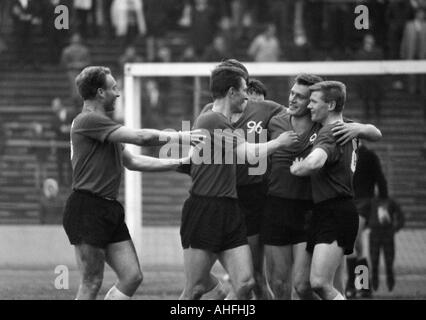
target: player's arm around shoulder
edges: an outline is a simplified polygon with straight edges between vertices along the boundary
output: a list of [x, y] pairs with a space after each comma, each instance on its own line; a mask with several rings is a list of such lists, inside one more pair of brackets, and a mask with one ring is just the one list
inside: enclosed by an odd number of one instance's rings
[[123, 161], [124, 167], [131, 171], [150, 172], [156, 172], [173, 171], [183, 164], [189, 163], [189, 158], [177, 159], [165, 159], [155, 158], [147, 156], [141, 155], [133, 155], [129, 150], [124, 149], [123, 154]]
[[359, 138], [374, 142], [380, 140], [382, 137], [382, 133], [378, 128], [371, 124], [363, 124], [355, 122], [339, 122], [332, 130], [335, 137], [336, 137], [339, 144], [343, 145], [355, 138]]
[[295, 160], [290, 168], [290, 172], [294, 175], [299, 176], [308, 176], [312, 174], [316, 171], [322, 168], [325, 164], [328, 158], [328, 154], [324, 149], [320, 148], [315, 148], [305, 159], [297, 158]]

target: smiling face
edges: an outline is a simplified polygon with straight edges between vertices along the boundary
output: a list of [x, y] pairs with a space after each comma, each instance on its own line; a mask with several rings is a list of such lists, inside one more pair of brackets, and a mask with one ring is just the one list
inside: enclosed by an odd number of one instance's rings
[[234, 113], [240, 113], [244, 110], [248, 100], [247, 87], [247, 85], [246, 80], [241, 77], [240, 80], [240, 87], [238, 88], [232, 88], [231, 87], [230, 92], [231, 112]]
[[327, 118], [329, 114], [330, 108], [330, 103], [324, 101], [323, 93], [320, 91], [313, 91], [310, 97], [310, 102], [308, 106], [308, 110], [309, 109], [311, 113], [311, 117], [312, 121], [320, 123], [324, 123], [324, 122]]
[[289, 106], [288, 111], [291, 116], [298, 117], [302, 117], [309, 114], [308, 106], [310, 101], [310, 93], [309, 86], [296, 83], [292, 88], [290, 92], [289, 99]]

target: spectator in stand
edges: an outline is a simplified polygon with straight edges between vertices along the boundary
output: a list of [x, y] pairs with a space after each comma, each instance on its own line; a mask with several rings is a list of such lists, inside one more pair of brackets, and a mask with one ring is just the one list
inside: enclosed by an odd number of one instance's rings
[[64, 199], [60, 196], [59, 191], [58, 183], [53, 179], [46, 179], [43, 184], [42, 196], [40, 200], [39, 209], [39, 214], [40, 224], [45, 225], [58, 225], [62, 224], [62, 214], [64, 207]]
[[55, 26], [55, 20], [57, 16], [55, 12], [55, 8], [60, 5], [67, 5], [69, 1], [59, 0], [47, 0], [43, 2], [43, 8], [42, 12], [43, 18], [43, 34], [47, 36], [48, 55], [48, 59], [47, 63], [55, 65], [59, 64], [62, 50], [64, 46], [68, 34], [67, 30], [58, 30]]
[[144, 0], [146, 13], [147, 27], [146, 50], [146, 58], [148, 62], [152, 62], [156, 59], [157, 49], [161, 46], [161, 42], [165, 36], [167, 31], [170, 24], [168, 15], [171, 5], [176, 0]]
[[225, 47], [226, 47], [229, 54], [233, 56], [233, 58], [237, 58], [239, 59], [241, 58], [236, 50], [238, 41], [236, 26], [233, 23], [232, 19], [228, 16], [224, 15], [219, 21], [217, 34], [215, 35], [219, 35], [222, 36], [225, 42]]
[[[364, 115], [368, 121], [371, 119], [372, 112], [374, 109], [374, 114], [376, 121], [380, 121], [381, 102], [383, 95], [383, 77], [377, 76], [360, 76], [357, 80], [357, 85], [358, 93], [364, 105]], [[370, 34], [365, 34], [363, 41], [363, 47], [355, 54], [355, 60], [363, 61], [374, 60], [383, 60], [384, 56], [382, 50], [375, 45], [375, 38]]]
[[392, 60], [400, 59], [400, 46], [403, 34], [405, 24], [409, 18], [411, 10], [409, 1], [405, 0], [390, 0], [387, 10], [386, 14], [387, 24], [389, 26], [387, 32], [388, 46], [389, 54], [388, 58]]
[[[401, 58], [408, 60], [419, 60], [426, 59], [426, 30], [425, 9], [417, 9], [414, 19], [406, 23], [403, 35], [401, 47]], [[426, 82], [424, 75], [415, 76], [411, 74], [408, 78], [408, 89], [411, 94], [420, 93], [425, 93]]]
[[369, 244], [372, 269], [372, 287], [374, 291], [377, 291], [379, 287], [379, 272], [380, 254], [383, 250], [385, 265], [387, 286], [389, 291], [393, 291], [395, 284], [395, 277], [393, 267], [395, 255], [395, 234], [403, 228], [405, 220], [403, 211], [397, 202], [391, 199], [380, 201], [379, 199], [375, 199], [372, 204], [372, 213], [369, 222], [370, 231]]
[[226, 45], [226, 43], [224, 37], [220, 35], [217, 35], [214, 39], [212, 45], [208, 47], [207, 48], [202, 58], [202, 61], [211, 62], [218, 62], [232, 58], [232, 55], [228, 49]]
[[313, 58], [313, 51], [311, 45], [309, 44], [306, 36], [305, 33], [300, 33], [294, 36], [294, 43], [291, 49], [287, 55], [287, 59], [290, 61], [311, 61]]
[[[93, 29], [95, 25], [94, 23], [93, 0], [74, 0], [73, 4], [75, 13], [75, 19], [77, 32], [85, 39], [89, 36], [93, 36]], [[89, 21], [91, 22], [89, 25]]]
[[51, 126], [55, 134], [55, 141], [62, 144], [56, 148], [56, 158], [58, 182], [61, 187], [70, 187], [71, 183], [71, 164], [70, 159], [71, 159], [69, 143], [70, 139], [71, 124], [76, 113], [68, 110], [62, 103], [61, 98], [56, 98], [52, 100], [52, 111], [53, 113], [51, 122]]
[[376, 153], [368, 148], [363, 141], [360, 141], [358, 152], [358, 160], [353, 179], [354, 192], [355, 196], [355, 202], [359, 216], [359, 225], [358, 232], [355, 244], [355, 250], [353, 254], [347, 257], [347, 269], [348, 275], [346, 289], [346, 296], [354, 299], [359, 292], [362, 297], [371, 297], [371, 288], [362, 290], [358, 292], [355, 287], [355, 270], [357, 266], [362, 265], [368, 267], [368, 262], [367, 258], [368, 254], [363, 240], [364, 232], [370, 224], [370, 218], [372, 211], [373, 201], [376, 197], [375, 192], [377, 186], [378, 192], [378, 198], [382, 201], [388, 200], [388, 193], [387, 182], [383, 172], [380, 160]]
[[17, 49], [16, 47], [18, 67], [19, 66], [31, 65], [33, 67], [38, 68], [34, 55], [34, 46], [32, 42], [32, 38], [35, 27], [41, 24], [40, 11], [40, 2], [36, 0], [14, 0], [12, 4], [11, 11], [12, 18], [13, 18]]
[[52, 148], [43, 142], [47, 142], [46, 141], [44, 129], [42, 124], [35, 122], [32, 126], [31, 131], [32, 147], [29, 148], [29, 151], [35, 155], [35, 168], [34, 173], [35, 189], [39, 192], [42, 187], [42, 182], [46, 179], [47, 175], [47, 164], [49, 156], [52, 154]]
[[216, 28], [214, 18], [214, 12], [209, 4], [208, 0], [196, 0], [192, 8], [191, 6], [190, 25], [190, 45], [194, 48], [196, 56], [202, 56], [206, 49], [208, 45], [212, 42], [213, 36], [216, 32]]
[[113, 25], [115, 29], [115, 35], [121, 39], [121, 44], [122, 48], [124, 48], [134, 41], [136, 37], [145, 35], [147, 31], [147, 28], [145, 19], [143, 1], [141, 0], [114, 0], [111, 6], [111, 20]]
[[195, 50], [193, 46], [192, 45], [188, 45], [184, 50], [180, 59], [179, 58], [180, 62], [197, 62], [198, 60], [198, 58], [195, 52]]
[[276, 27], [272, 24], [268, 24], [264, 32], [259, 35], [254, 39], [249, 48], [248, 53], [253, 60], [257, 62], [276, 62], [280, 60], [280, 56], [281, 52], [279, 42], [276, 36]]
[[97, 22], [99, 30], [102, 32], [102, 35], [108, 38], [111, 38], [114, 33], [113, 26], [111, 18], [111, 8], [113, 1], [114, 0], [97, 0], [96, 4], [97, 14]]
[[82, 102], [77, 90], [75, 83], [75, 79], [78, 74], [86, 67], [91, 64], [90, 50], [82, 43], [81, 35], [77, 34], [73, 34], [70, 45], [65, 48], [62, 53], [61, 61], [65, 68], [66, 68], [70, 86], [70, 97], [72, 102], [76, 108], [80, 106], [81, 102]]
[[129, 45], [126, 49], [123, 54], [119, 57], [118, 62], [120, 73], [121, 74], [123, 73], [124, 67], [126, 63], [139, 63], [144, 61], [143, 57], [137, 53], [136, 47], [133, 45]]

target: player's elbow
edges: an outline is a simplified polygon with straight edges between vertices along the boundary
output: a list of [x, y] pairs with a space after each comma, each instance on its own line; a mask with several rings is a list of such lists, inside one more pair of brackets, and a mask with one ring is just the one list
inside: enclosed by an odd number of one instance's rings
[[368, 129], [364, 134], [364, 139], [368, 140], [373, 142], [381, 140], [383, 136], [382, 135], [381, 131], [376, 127], [372, 125], [370, 125], [369, 124]]

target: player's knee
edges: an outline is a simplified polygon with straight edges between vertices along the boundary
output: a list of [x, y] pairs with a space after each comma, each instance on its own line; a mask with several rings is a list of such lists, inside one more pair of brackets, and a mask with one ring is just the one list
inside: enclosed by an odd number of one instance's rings
[[255, 281], [253, 277], [251, 276], [250, 276], [237, 282], [235, 290], [238, 298], [243, 299], [249, 299], [253, 290], [255, 285]]
[[141, 271], [139, 270], [135, 270], [130, 273], [127, 274], [126, 277], [123, 282], [124, 282], [129, 286], [138, 288], [137, 287], [142, 283], [143, 279], [143, 275]]
[[304, 298], [302, 297], [310, 296], [312, 292], [312, 289], [309, 281], [303, 280], [298, 280], [296, 279], [295, 281], [294, 288], [299, 297]]
[[84, 275], [82, 281], [84, 286], [91, 292], [98, 292], [100, 289], [102, 285], [103, 280], [103, 276], [101, 275]]
[[326, 290], [329, 285], [325, 280], [319, 277], [311, 277], [310, 281], [310, 285], [313, 291], [317, 294], [321, 296], [322, 296], [322, 293], [326, 291]]
[[187, 293], [190, 299], [193, 300], [199, 300], [208, 290], [204, 284], [197, 284], [193, 286], [193, 287], [189, 289]]
[[290, 283], [287, 279], [279, 278], [275, 278], [270, 280], [270, 287], [276, 298], [277, 297], [279, 299], [283, 297], [290, 291], [290, 287], [289, 283]]

